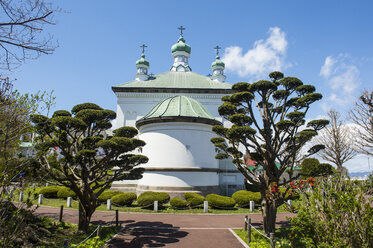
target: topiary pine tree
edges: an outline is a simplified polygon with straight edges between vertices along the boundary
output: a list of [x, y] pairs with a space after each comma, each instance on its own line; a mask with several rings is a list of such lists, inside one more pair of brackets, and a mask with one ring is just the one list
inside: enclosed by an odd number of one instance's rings
[[303, 179], [310, 177], [325, 177], [331, 175], [335, 173], [335, 170], [332, 165], [331, 165], [327, 163], [320, 163], [318, 159], [314, 158], [307, 158], [302, 161], [301, 166], [301, 175]]
[[[294, 171], [298, 154], [303, 146], [328, 124], [329, 120], [315, 120], [308, 122], [306, 129], [300, 129], [305, 123], [305, 117], [312, 103], [321, 99], [322, 95], [315, 92], [315, 87], [311, 85], [305, 85], [296, 77], [283, 77], [282, 72], [273, 72], [269, 74], [271, 81], [261, 80], [251, 84], [243, 82], [234, 84], [232, 88], [236, 93], [222, 97], [223, 103], [218, 110], [221, 116], [234, 124], [229, 129], [220, 125], [213, 127], [213, 131], [220, 136], [211, 140], [220, 151], [215, 157], [221, 160], [232, 156], [232, 161], [238, 169], [250, 183], [260, 188], [261, 196], [261, 201], [264, 229], [266, 233], [274, 232], [278, 206], [284, 203], [286, 195], [289, 189], [289, 183], [298, 177]], [[243, 160], [243, 153], [247, 153], [256, 163], [253, 169], [246, 166]], [[315, 145], [303, 156], [308, 157], [325, 147], [322, 145]], [[278, 186], [287, 186], [286, 192], [279, 192]], [[289, 174], [289, 178], [282, 177], [285, 171]], [[276, 167], [277, 161], [280, 165]]]
[[98, 197], [104, 190], [109, 188], [114, 180], [137, 179], [142, 177], [143, 169], [136, 166], [148, 162], [148, 157], [139, 155], [128, 153], [145, 145], [144, 141], [134, 138], [139, 133], [134, 127], [122, 127], [115, 130], [113, 137], [104, 137], [104, 132], [112, 126], [110, 121], [116, 117], [116, 113], [110, 110], [106, 110], [93, 103], [85, 103], [74, 106], [71, 112], [64, 110], [56, 111], [51, 118], [40, 115], [33, 115], [32, 118], [38, 138], [37, 149], [37, 159], [42, 175], [47, 175], [59, 184], [67, 187], [74, 191], [79, 201], [79, 230], [87, 232], [92, 214], [99, 205]]

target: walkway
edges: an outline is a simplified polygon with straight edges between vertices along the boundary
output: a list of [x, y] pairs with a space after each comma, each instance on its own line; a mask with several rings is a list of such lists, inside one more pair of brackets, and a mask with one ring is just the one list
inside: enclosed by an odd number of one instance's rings
[[[107, 247], [112, 248], [126, 247], [135, 248], [145, 247], [190, 248], [228, 247], [231, 248], [242, 248], [243, 246], [233, 235], [228, 228], [243, 228], [245, 214], [218, 215], [202, 214], [159, 214], [137, 213], [119, 213], [119, 219], [121, 224], [124, 228], [110, 241]], [[112, 221], [115, 215], [115, 211], [96, 211], [92, 218], [92, 224], [103, 224]], [[45, 207], [42, 206], [37, 209], [36, 213], [41, 216], [58, 219], [59, 213], [59, 208]], [[77, 223], [78, 219], [78, 214], [77, 210], [71, 209], [64, 209], [63, 220], [66, 222]], [[287, 213], [278, 213], [278, 225], [286, 224], [286, 217], [294, 215]], [[261, 223], [262, 218], [260, 214], [251, 214], [248, 216], [252, 219], [252, 223]]]

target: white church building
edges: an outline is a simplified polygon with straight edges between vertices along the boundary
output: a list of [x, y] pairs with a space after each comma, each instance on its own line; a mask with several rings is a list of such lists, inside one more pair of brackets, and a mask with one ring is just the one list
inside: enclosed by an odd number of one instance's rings
[[218, 113], [218, 107], [222, 104], [221, 99], [224, 95], [232, 93], [231, 84], [226, 82], [224, 72], [225, 65], [220, 59], [217, 46], [217, 53], [216, 60], [211, 64], [212, 76], [206, 76], [193, 72], [188, 62], [191, 55], [191, 49], [183, 37], [183, 27], [179, 27], [181, 34], [176, 44], [171, 47], [171, 52], [174, 62], [169, 71], [156, 75], [148, 75], [150, 64], [145, 58], [144, 49], [146, 45], [142, 45], [143, 51], [142, 56], [136, 63], [137, 72], [133, 81], [113, 86], [112, 88], [117, 98], [117, 119], [116, 128], [123, 126], [133, 126], [139, 130], [139, 138], [147, 143], [140, 152], [149, 158], [148, 164], [143, 165], [145, 171], [141, 180], [121, 181], [112, 183], [112, 190], [117, 190], [141, 193], [145, 191], [159, 191], [166, 192], [173, 196], [181, 195], [185, 192], [191, 191], [204, 194], [217, 193], [224, 195], [230, 195], [236, 191], [244, 188], [244, 178], [229, 160], [215, 160], [216, 153], [214, 145], [209, 140], [217, 135], [211, 129], [213, 125], [221, 124], [228, 127], [230, 123], [220, 117]]

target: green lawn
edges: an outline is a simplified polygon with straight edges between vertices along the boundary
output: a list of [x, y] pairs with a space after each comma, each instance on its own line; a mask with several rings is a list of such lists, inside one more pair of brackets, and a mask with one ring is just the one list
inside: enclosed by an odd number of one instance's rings
[[[165, 204], [163, 207], [159, 207], [158, 213], [183, 214], [200, 214], [204, 213], [203, 208], [204, 207], [200, 207], [191, 209], [173, 209], [169, 204]], [[250, 212], [249, 208], [242, 208], [238, 207], [234, 209], [219, 209], [209, 208], [209, 214], [241, 214], [262, 213], [259, 209], [259, 204], [254, 207], [256, 208], [254, 212]], [[119, 207], [112, 205], [112, 210], [118, 210], [121, 212], [150, 213], [154, 213], [153, 209], [147, 209], [138, 207], [136, 201], [132, 207]], [[60, 207], [62, 205], [67, 208], [67, 199], [53, 198], [54, 199], [43, 198], [43, 203], [40, 205], [43, 206]], [[36, 205], [38, 204], [38, 196], [35, 192], [37, 191], [33, 188], [26, 188], [24, 192], [24, 198], [25, 200], [28, 196], [33, 204]], [[100, 211], [108, 211], [106, 204], [102, 204], [95, 210]], [[285, 204], [278, 208], [278, 212], [288, 212], [288, 209]], [[18, 202], [19, 198], [19, 192], [15, 190], [13, 201]], [[78, 202], [73, 199], [71, 208], [78, 209]], [[297, 201], [293, 201], [294, 205], [298, 205]]]
[[[51, 221], [48, 230], [50, 230], [50, 236], [45, 238], [45, 244], [40, 244], [36, 247], [42, 248], [53, 247], [59, 248], [64, 246], [63, 245], [66, 238], [70, 246], [74, 244], [78, 244], [86, 239], [98, 226], [91, 225], [87, 234], [78, 231], [77, 226], [69, 223], [55, 223]], [[99, 240], [104, 242], [108, 241], [112, 237], [119, 231], [121, 227], [111, 226], [104, 226], [101, 228], [101, 232]], [[96, 233], [91, 236], [94, 237], [96, 236]]]
[[[270, 248], [270, 242], [268, 238], [266, 238], [257, 231], [256, 230], [252, 228], [251, 237], [251, 243], [248, 242], [248, 232], [243, 229], [233, 229], [233, 230], [244, 242], [250, 246], [250, 248]], [[276, 248], [284, 248], [291, 247], [289, 238], [290, 230], [289, 228], [277, 228], [275, 232], [275, 242]], [[260, 232], [263, 233], [263, 230], [259, 229]]]

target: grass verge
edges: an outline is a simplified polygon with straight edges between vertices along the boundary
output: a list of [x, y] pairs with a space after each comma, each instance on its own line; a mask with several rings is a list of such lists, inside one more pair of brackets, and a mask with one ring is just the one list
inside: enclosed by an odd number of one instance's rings
[[[243, 229], [233, 229], [233, 230], [244, 242], [250, 246], [250, 248], [270, 248], [270, 242], [268, 238], [263, 237], [259, 232], [252, 228], [251, 237], [251, 241], [249, 244], [248, 239], [248, 232]], [[289, 238], [290, 230], [289, 228], [277, 228], [275, 232], [275, 247], [278, 248], [290, 248], [290, 242]], [[259, 231], [263, 232], [264, 231], [259, 229]]]

